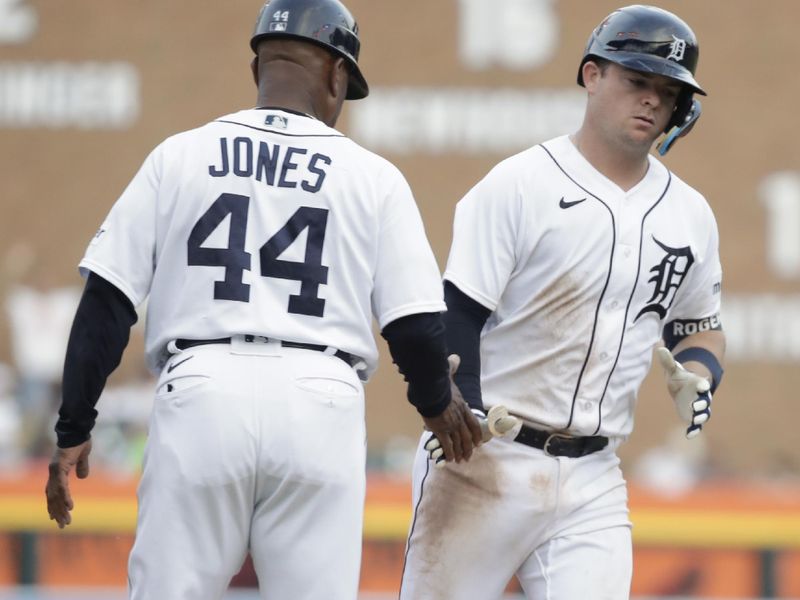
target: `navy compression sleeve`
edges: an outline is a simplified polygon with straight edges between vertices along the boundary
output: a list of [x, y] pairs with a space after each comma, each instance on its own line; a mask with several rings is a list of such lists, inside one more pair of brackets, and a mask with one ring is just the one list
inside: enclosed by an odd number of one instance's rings
[[419, 313], [400, 318], [386, 325], [380, 334], [386, 339], [394, 362], [408, 383], [408, 399], [423, 417], [435, 417], [443, 412], [451, 400], [451, 395], [444, 326], [440, 313]]
[[58, 447], [65, 448], [75, 446], [87, 440], [94, 425], [97, 413], [94, 408], [105, 385], [107, 378], [119, 364], [124, 350], [128, 343], [131, 327], [138, 319], [132, 302], [118, 288], [94, 273], [89, 274], [74, 320], [70, 335], [64, 364], [62, 402], [55, 428]]
[[448, 309], [444, 316], [448, 353], [460, 355], [460, 366], [453, 378], [468, 405], [472, 408], [484, 410], [482, 399], [480, 381], [481, 366], [480, 361], [480, 335], [484, 325], [492, 311], [469, 297], [448, 280], [444, 282], [444, 296]]

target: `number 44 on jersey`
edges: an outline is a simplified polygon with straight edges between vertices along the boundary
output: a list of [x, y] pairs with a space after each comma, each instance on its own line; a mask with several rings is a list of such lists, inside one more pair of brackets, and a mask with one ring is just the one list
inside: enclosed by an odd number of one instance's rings
[[[319, 286], [328, 282], [328, 267], [321, 264], [328, 214], [328, 209], [309, 207], [300, 207], [279, 230], [262, 245], [259, 251], [260, 276], [301, 281], [300, 294], [289, 295], [288, 313], [320, 317], [324, 314], [325, 300], [318, 297]], [[243, 282], [243, 271], [251, 269], [251, 254], [245, 251], [245, 241], [250, 197], [223, 192], [195, 224], [188, 239], [188, 266], [225, 267], [225, 279], [214, 283], [214, 299], [250, 302], [250, 285]], [[304, 262], [285, 261], [278, 258], [307, 227], [308, 232]], [[201, 246], [229, 214], [231, 219], [227, 248], [209, 248]]]

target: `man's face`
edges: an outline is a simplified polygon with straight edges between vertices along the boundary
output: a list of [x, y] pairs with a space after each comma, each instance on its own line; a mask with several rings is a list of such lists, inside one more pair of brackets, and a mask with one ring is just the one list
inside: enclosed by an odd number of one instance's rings
[[635, 71], [610, 63], [604, 71], [593, 77], [589, 88], [592, 108], [606, 133], [632, 145], [650, 147], [663, 131], [671, 118], [682, 86], [679, 82], [664, 76]]

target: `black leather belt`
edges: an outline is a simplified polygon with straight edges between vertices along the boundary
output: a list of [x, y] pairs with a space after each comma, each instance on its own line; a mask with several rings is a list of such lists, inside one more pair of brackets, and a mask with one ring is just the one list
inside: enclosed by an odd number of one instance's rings
[[[175, 340], [175, 344], [178, 349], [183, 350], [193, 347], [204, 345], [217, 344], [227, 344], [231, 343], [231, 337], [213, 339], [197, 340], [179, 339]], [[285, 341], [280, 342], [282, 347], [294, 348], [311, 350], [321, 352], [325, 352], [328, 347], [323, 345]], [[332, 355], [342, 360], [352, 367], [357, 361], [355, 356], [342, 350], [338, 350]], [[263, 336], [245, 335], [244, 338], [246, 342], [252, 342]]]
[[603, 436], [594, 436], [574, 437], [563, 433], [543, 431], [535, 429], [524, 424], [514, 441], [542, 450], [548, 455], [575, 458], [587, 455], [603, 449], [608, 445], [608, 438]]

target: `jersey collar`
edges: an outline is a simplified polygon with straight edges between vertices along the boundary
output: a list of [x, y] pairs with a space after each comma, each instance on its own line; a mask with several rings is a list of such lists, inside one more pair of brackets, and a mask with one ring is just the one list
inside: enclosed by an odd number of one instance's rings
[[318, 121], [319, 119], [309, 114], [299, 111], [278, 106], [259, 106], [254, 109], [257, 110], [276, 110], [293, 114], [310, 118]]

